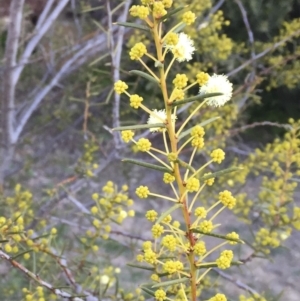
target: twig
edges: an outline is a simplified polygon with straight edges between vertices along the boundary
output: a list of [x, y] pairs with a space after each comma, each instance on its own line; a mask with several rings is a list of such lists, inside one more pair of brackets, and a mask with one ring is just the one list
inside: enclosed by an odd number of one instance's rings
[[79, 301], [84, 301], [84, 299], [77, 297], [75, 297], [68, 293], [60, 289], [55, 288], [54, 286], [47, 282], [43, 280], [36, 274], [30, 271], [7, 254], [0, 249], [0, 258], [8, 262], [15, 268], [19, 270], [27, 276], [35, 281], [40, 285], [46, 288], [51, 291], [51, 292], [57, 296], [68, 299], [68, 300]]
[[288, 130], [292, 129], [291, 125], [287, 124], [282, 124], [274, 122], [266, 121], [262, 121], [264, 122], [256, 122], [248, 125], [242, 126], [242, 127], [231, 130], [228, 132], [232, 135], [236, 135], [238, 133], [246, 130], [252, 128], [259, 126], [272, 126], [282, 128], [284, 128]]
[[118, 235], [130, 238], [130, 239], [134, 239], [143, 241], [147, 241], [150, 240], [151, 242], [151, 239], [147, 239], [140, 236], [138, 236], [122, 232], [123, 231], [114, 231], [114, 230], [109, 233], [113, 234]]
[[298, 30], [296, 31], [288, 37], [276, 43], [270, 47], [256, 55], [252, 58], [248, 60], [235, 69], [228, 73], [227, 74], [228, 77], [230, 77], [234, 75], [242, 70], [249, 65], [253, 63], [253, 61], [257, 60], [261, 58], [270, 52], [276, 49], [284, 44], [295, 36], [299, 35], [300, 34], [300, 30]]
[[[114, 83], [120, 79], [120, 67], [124, 36], [125, 32], [125, 27], [120, 26], [116, 35], [116, 39], [113, 34], [112, 13], [109, 0], [107, 0], [106, 4], [108, 19], [108, 39], [111, 56], [112, 67], [113, 79]], [[114, 92], [113, 116], [113, 127], [120, 127], [120, 95]], [[125, 22], [127, 18], [128, 10], [129, 12], [129, 7], [132, 1], [128, 0], [123, 3], [124, 5], [123, 12], [119, 18], [118, 22]], [[119, 132], [114, 132], [113, 134], [115, 145], [117, 149], [122, 145], [122, 141], [121, 141]], [[114, 38], [117, 42], [115, 47], [115, 42]]]
[[105, 35], [101, 34], [87, 42], [84, 47], [83, 47], [68, 60], [64, 63], [62, 67], [52, 79], [48, 85], [47, 85], [39, 91], [30, 104], [24, 111], [18, 123], [18, 125], [15, 131], [15, 135], [16, 135], [18, 139], [26, 124], [29, 119], [33, 113], [37, 108], [43, 100], [46, 95], [53, 89], [66, 74], [70, 73], [70, 69], [77, 63], [80, 58], [84, 57], [86, 62], [88, 58], [87, 53], [90, 49], [100, 47], [100, 45], [103, 51], [105, 48]]
[[8, 29], [8, 34], [5, 49], [5, 73], [3, 77], [3, 87], [4, 97], [2, 101], [2, 137], [1, 146], [4, 150], [5, 153], [2, 154], [3, 161], [1, 162], [0, 171], [0, 185], [2, 186], [4, 175], [12, 160], [14, 151], [14, 146], [16, 139], [14, 131], [15, 117], [15, 97], [16, 75], [16, 62], [20, 36], [22, 23], [22, 13], [24, 4], [24, 0], [12, 0], [10, 7], [10, 16], [9, 14], [10, 21]]
[[[251, 59], [254, 59], [255, 55], [254, 35], [252, 30], [247, 16], [247, 12], [242, 3], [240, 0], [235, 0], [235, 1], [239, 8], [241, 12], [243, 21], [245, 25], [248, 36], [250, 46], [251, 50]], [[239, 101], [238, 106], [240, 110], [244, 105], [249, 97], [249, 95], [253, 89], [251, 85], [249, 85], [246, 90], [244, 97]], [[252, 64], [253, 68], [248, 76], [248, 81], [250, 81], [250, 82], [254, 80], [256, 75], [256, 60], [253, 60]]]
[[251, 29], [249, 21], [247, 16], [247, 12], [242, 3], [240, 0], [234, 0], [238, 6], [241, 12], [243, 20], [244, 23], [247, 31], [249, 41], [251, 49], [251, 58], [253, 59], [255, 56], [254, 39], [254, 37], [252, 29]]
[[239, 280], [234, 278], [226, 273], [225, 272], [218, 270], [220, 269], [213, 268], [213, 271], [217, 273], [218, 275], [227, 280], [233, 283], [238, 287], [254, 295], [259, 295], [257, 291], [256, 291], [252, 288], [246, 284], [245, 284]]
[[[60, 0], [57, 5], [47, 19], [45, 19], [44, 23], [39, 22], [36, 27], [36, 33], [28, 43], [19, 61], [18, 66], [15, 71], [15, 83], [17, 83], [22, 72], [24, 68], [28, 62], [31, 55], [34, 50], [42, 38], [47, 32], [69, 1], [70, 0]], [[44, 10], [46, 15], [50, 9], [51, 7], [50, 5], [46, 6]], [[42, 20], [46, 17], [42, 16]]]
[[71, 0], [71, 6], [73, 13], [73, 18], [77, 29], [78, 35], [78, 37], [81, 37], [82, 35], [82, 28], [79, 21], [77, 14], [76, 6], [76, 2], [75, 0]]

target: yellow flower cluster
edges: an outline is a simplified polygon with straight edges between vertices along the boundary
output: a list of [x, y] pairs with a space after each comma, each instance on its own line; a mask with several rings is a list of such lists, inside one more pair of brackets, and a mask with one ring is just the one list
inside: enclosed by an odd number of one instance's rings
[[146, 19], [148, 16], [150, 12], [148, 7], [140, 5], [133, 5], [130, 9], [130, 13], [133, 17], [137, 17], [141, 19]]
[[196, 15], [191, 11], [188, 11], [184, 13], [182, 17], [182, 21], [188, 25], [190, 25], [194, 23], [196, 19]]
[[225, 250], [221, 252], [220, 256], [216, 261], [216, 265], [217, 263], [218, 268], [222, 269], [226, 269], [230, 267], [233, 257], [233, 252], [230, 250]]
[[183, 270], [184, 266], [183, 266], [182, 262], [179, 261], [175, 261], [169, 260], [165, 262], [163, 267], [166, 272], [170, 274], [172, 274], [179, 271]]
[[128, 143], [133, 138], [134, 134], [134, 132], [130, 130], [125, 130], [121, 132], [121, 136], [123, 141], [126, 143]]
[[206, 246], [204, 241], [201, 241], [197, 242], [194, 246], [194, 253], [199, 256], [203, 256], [206, 252]]
[[160, 277], [156, 274], [152, 274], [150, 277], [152, 281], [159, 282], [160, 281]]
[[173, 79], [173, 83], [175, 87], [175, 88], [180, 89], [182, 89], [186, 87], [187, 85], [188, 79], [186, 75], [184, 74], [177, 74], [174, 80]]
[[135, 191], [138, 197], [143, 198], [147, 198], [150, 192], [147, 186], [138, 186], [140, 187], [136, 188], [136, 191]]
[[171, 251], [175, 251], [177, 243], [177, 242], [176, 238], [172, 235], [167, 235], [163, 237], [162, 241], [162, 245], [167, 248], [167, 249]]
[[138, 140], [136, 144], [139, 151], [146, 152], [147, 152], [151, 149], [151, 145], [152, 145], [150, 141], [148, 140], [150, 139], [142, 138]]
[[202, 72], [201, 72], [196, 75], [197, 83], [201, 86], [207, 83], [210, 77], [208, 73]]
[[[35, 290], [35, 292], [31, 291], [26, 288], [23, 288], [22, 291], [25, 295], [25, 300], [28, 301], [45, 301], [47, 296], [45, 296], [44, 289], [42, 286], [37, 286]], [[55, 300], [57, 299], [56, 295], [52, 294], [50, 296], [51, 299], [49, 300]], [[49, 296], [47, 299], [48, 300]]]
[[141, 57], [147, 53], [147, 49], [145, 45], [141, 42], [140, 42], [136, 44], [131, 48], [131, 49], [129, 53], [131, 61], [132, 60], [137, 60], [141, 58]]
[[155, 222], [156, 218], [157, 220], [158, 213], [154, 210], [151, 210], [147, 211], [145, 216], [149, 221], [154, 222]]
[[188, 192], [195, 192], [199, 190], [200, 185], [200, 181], [196, 178], [191, 178], [187, 180], [186, 184], [186, 188]]
[[183, 90], [182, 89], [174, 88], [173, 92], [172, 93], [171, 99], [180, 100], [184, 99], [184, 97], [185, 95]]
[[210, 233], [213, 229], [213, 223], [211, 221], [205, 220], [199, 224], [199, 230], [203, 232], [204, 233]]
[[155, 294], [155, 299], [158, 301], [164, 301], [166, 298], [166, 293], [163, 289], [159, 289], [155, 291], [154, 296]]
[[209, 301], [227, 301], [227, 299], [225, 295], [223, 294], [217, 293], [219, 294], [217, 294], [213, 297], [208, 300]]
[[193, 127], [191, 131], [191, 136], [193, 137], [197, 137], [202, 138], [205, 134], [204, 128], [201, 126], [199, 125], [197, 125]]
[[164, 173], [163, 179], [164, 183], [169, 184], [173, 182], [174, 182], [175, 178], [174, 176], [169, 173]]
[[151, 249], [152, 247], [152, 242], [150, 241], [145, 241], [142, 246], [142, 247], [144, 251], [148, 249]]
[[117, 94], [121, 94], [125, 92], [128, 88], [128, 86], [124, 81], [118, 80], [114, 85], [114, 90]]
[[165, 9], [165, 4], [164, 6], [163, 2], [158, 1], [157, 3], [157, 1], [153, 3], [153, 16], [155, 19], [159, 19], [168, 13], [167, 12]]
[[168, 45], [174, 46], [178, 43], [179, 39], [178, 34], [174, 32], [169, 32], [171, 33], [168, 33], [165, 39], [165, 43]]
[[200, 149], [204, 147], [204, 139], [199, 137], [194, 137], [191, 142], [192, 147], [194, 147], [198, 149]]
[[256, 234], [255, 239], [255, 245], [257, 246], [261, 246], [266, 254], [269, 254], [270, 252], [269, 248], [267, 247], [276, 248], [280, 245], [280, 241], [278, 237], [278, 233], [274, 231], [272, 231], [272, 232], [265, 228], [261, 228]]
[[202, 218], [206, 218], [207, 214], [207, 212], [205, 208], [203, 207], [197, 207], [195, 210], [194, 215], [195, 213], [195, 216]]
[[215, 162], [216, 162], [220, 164], [225, 158], [225, 152], [221, 149], [215, 149], [217, 150], [213, 150], [210, 155], [214, 163]]
[[151, 249], [146, 249], [144, 255], [144, 259], [147, 263], [151, 264], [155, 264], [156, 260], [157, 260], [157, 256], [155, 252]]
[[[230, 234], [229, 232], [226, 236], [227, 238], [232, 239], [239, 240], [239, 235], [235, 232], [231, 232]], [[238, 243], [234, 241], [229, 241], [229, 244], [234, 245]]]
[[143, 98], [136, 94], [132, 95], [130, 97], [130, 106], [136, 109], [138, 109], [141, 104], [143, 100]]
[[224, 191], [219, 193], [219, 199], [223, 205], [232, 210], [236, 203], [236, 199], [233, 197], [231, 192], [227, 190]]
[[164, 227], [158, 224], [154, 224], [156, 225], [153, 225], [152, 230], [151, 228], [152, 236], [155, 238], [157, 238], [161, 236], [164, 232]]
[[[133, 205], [133, 200], [128, 197], [128, 185], [123, 185], [120, 191], [117, 186], [112, 181], [108, 181], [102, 188], [102, 194], [96, 193], [92, 193], [92, 198], [96, 204], [91, 207], [90, 211], [93, 218], [92, 224], [94, 228], [92, 229], [88, 229], [86, 232], [87, 237], [82, 237], [82, 241], [87, 245], [88, 243], [93, 244], [98, 237], [100, 237], [104, 239], [108, 239], [111, 228], [110, 224], [112, 221], [119, 224], [123, 222], [125, 218], [134, 216], [135, 214], [134, 210], [128, 210], [128, 207]], [[92, 249], [97, 250], [96, 246], [91, 246]]]
[[171, 222], [172, 221], [172, 217], [170, 214], [168, 215], [165, 217], [164, 216], [163, 222], [167, 224]]

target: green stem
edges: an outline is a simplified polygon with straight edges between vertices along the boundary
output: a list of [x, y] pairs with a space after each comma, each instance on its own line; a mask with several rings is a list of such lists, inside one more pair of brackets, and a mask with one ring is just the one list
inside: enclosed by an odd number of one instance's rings
[[[163, 97], [165, 105], [167, 117], [167, 130], [169, 137], [171, 146], [171, 150], [173, 153], [177, 153], [177, 147], [178, 141], [176, 136], [174, 127], [172, 121], [172, 107], [168, 106], [169, 99], [167, 89], [166, 80], [167, 80], [164, 68], [164, 66], [159, 68], [160, 84]], [[180, 172], [179, 164], [174, 162], [174, 175], [178, 186], [179, 192], [179, 196], [182, 200], [182, 211], [184, 219], [186, 226], [187, 237], [192, 247], [195, 245], [195, 238], [193, 234], [190, 229], [191, 222], [186, 201], [186, 197], [182, 197], [185, 193], [185, 189], [182, 178]], [[195, 260], [194, 253], [190, 252], [187, 256], [189, 261], [190, 266], [191, 296], [191, 301], [196, 301], [197, 299], [196, 293], [197, 289], [196, 282], [196, 277], [197, 269], [195, 265]], [[164, 60], [163, 55], [163, 50], [161, 38], [159, 34], [158, 25], [156, 22], [152, 31], [157, 51], [157, 55], [159, 62], [163, 63]]]

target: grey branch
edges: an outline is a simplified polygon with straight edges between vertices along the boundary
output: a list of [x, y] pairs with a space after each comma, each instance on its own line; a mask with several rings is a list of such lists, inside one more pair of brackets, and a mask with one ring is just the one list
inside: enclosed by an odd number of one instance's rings
[[20, 35], [22, 24], [22, 13], [24, 4], [24, 0], [12, 0], [10, 7], [10, 11], [8, 33], [5, 50], [5, 76], [3, 76], [3, 87], [4, 95], [2, 111], [3, 133], [3, 146], [6, 147], [10, 145], [15, 143], [14, 127], [15, 119], [15, 87], [17, 82], [16, 75], [17, 63], [16, 63], [19, 44]]
[[[112, 20], [113, 14], [110, 5], [110, 1], [108, 0], [106, 4], [108, 17], [108, 39], [111, 56], [112, 67], [113, 81], [114, 83], [120, 79], [120, 69], [121, 59], [123, 47], [123, 43], [125, 32], [125, 27], [120, 26], [115, 36], [112, 34], [114, 26]], [[114, 92], [113, 116], [113, 127], [120, 127], [120, 95]], [[119, 17], [119, 22], [125, 22], [127, 18], [128, 10], [129, 12], [129, 7], [132, 1], [128, 0], [123, 3], [123, 13]], [[122, 144], [120, 137], [120, 132], [113, 132], [115, 147], [118, 149]]]

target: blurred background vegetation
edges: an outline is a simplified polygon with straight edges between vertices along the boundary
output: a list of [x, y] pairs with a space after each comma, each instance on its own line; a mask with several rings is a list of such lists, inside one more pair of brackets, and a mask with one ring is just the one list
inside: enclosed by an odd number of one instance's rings
[[[39, 237], [50, 231], [54, 227], [58, 229], [60, 239], [43, 242], [56, 247], [59, 253], [67, 256], [75, 279], [95, 295], [104, 297], [108, 287], [100, 288], [85, 275], [108, 275], [115, 278], [117, 273], [103, 263], [112, 261], [117, 266], [123, 267], [127, 259], [132, 259], [146, 232], [134, 227], [132, 221], [122, 228], [116, 220], [108, 240], [101, 234], [90, 238], [86, 232], [92, 224], [90, 209], [94, 205], [93, 193], [99, 193], [109, 179], [120, 187], [126, 183], [129, 187], [129, 198], [134, 198], [133, 192], [139, 180], [159, 184], [161, 180], [154, 174], [142, 174], [140, 170], [119, 164], [120, 159], [134, 150], [121, 143], [117, 134], [110, 132], [117, 118], [122, 125], [145, 122], [148, 117], [130, 108], [126, 99], [121, 99], [119, 108], [113, 92], [114, 67], [118, 68], [119, 76], [130, 85], [131, 93], [139, 93], [151, 107], [161, 108], [160, 96], [150, 82], [129, 74], [130, 70], [140, 68], [128, 58], [128, 50], [139, 40], [150, 43], [144, 33], [127, 29], [122, 34], [113, 23], [124, 17], [124, 3], [120, 1], [90, 0], [66, 0], [64, 6], [30, 53], [14, 88], [14, 125], [17, 129], [22, 120], [26, 121], [16, 142], [10, 144], [6, 138], [7, 92], [12, 68], [8, 64], [9, 0], [0, 0], [0, 36], [2, 122], [1, 139], [1, 188], [0, 215], [15, 220], [14, 212], [25, 212], [19, 206], [20, 197], [27, 200], [26, 214], [32, 212], [24, 221], [25, 230], [33, 229]], [[192, 80], [199, 71], [228, 74], [235, 87], [234, 100], [227, 106], [213, 111], [207, 109], [195, 118], [194, 123], [218, 116], [222, 116], [207, 128], [207, 148], [198, 160], [205, 160], [205, 153], [218, 146], [224, 147], [228, 156], [227, 166], [233, 161], [246, 166], [244, 174], [235, 176], [231, 181], [220, 180], [219, 185], [230, 187], [237, 183], [236, 192], [248, 192], [247, 196], [240, 194], [241, 205], [236, 212], [242, 223], [234, 222], [233, 216], [227, 216], [229, 230], [238, 227], [251, 234], [264, 227], [273, 232], [275, 226], [264, 220], [262, 207], [272, 195], [259, 195], [260, 188], [269, 185], [263, 176], [276, 180], [281, 179], [272, 163], [277, 160], [276, 153], [283, 155], [286, 149], [282, 145], [291, 138], [285, 134], [295, 119], [300, 119], [300, 0], [295, 0], [177, 0], [176, 6], [187, 5], [198, 17], [196, 27], [188, 28], [188, 32], [195, 41], [197, 55], [187, 67], [187, 74]], [[48, 2], [52, 2], [48, 16], [64, 1], [26, 0], [24, 6], [20, 38], [17, 54], [17, 63], [21, 64], [23, 55], [47, 20], [39, 24], [40, 17]], [[12, 269], [4, 261], [0, 261], [0, 300], [22, 300], [36, 290], [32, 282]], [[300, 268], [288, 267], [272, 283], [262, 281], [257, 288], [267, 300], [277, 300], [288, 286], [290, 293], [286, 300], [296, 301], [300, 292], [293, 284], [299, 280]], [[54, 267], [43, 252], [36, 254], [28, 261], [20, 255], [20, 261], [40, 275], [47, 277], [49, 281], [75, 294], [71, 284], [61, 276], [63, 269], [56, 257]], [[288, 202], [299, 206], [299, 192], [293, 187], [274, 186], [267, 189], [286, 192]], [[253, 272], [246, 272], [242, 277], [246, 283], [253, 285], [251, 278], [256, 272], [265, 279], [281, 270], [257, 271], [258, 262]], [[278, 235], [289, 236], [296, 216], [278, 226]], [[125, 38], [122, 44], [121, 63], [117, 67], [112, 61], [121, 34]], [[296, 158], [288, 169], [296, 183], [299, 179], [297, 172], [300, 164]], [[140, 273], [124, 272], [122, 277], [128, 287], [134, 287], [127, 278], [139, 280]], [[286, 255], [284, 247], [275, 253], [281, 255], [275, 261], [283, 260], [284, 256], [293, 256], [290, 262], [296, 262], [300, 252]], [[136, 218], [140, 223], [147, 205], [135, 204]], [[240, 294], [247, 294], [243, 288], [238, 293], [231, 286], [232, 300], [265, 300], [261, 299], [238, 299]], [[296, 137], [292, 155], [300, 155], [300, 144]], [[27, 120], [23, 118], [38, 98], [38, 103]], [[218, 288], [218, 278], [207, 285], [212, 291]], [[123, 292], [117, 298], [124, 300], [134, 299]], [[2, 232], [0, 239], [2, 249], [7, 239]], [[289, 247], [297, 248], [296, 233]], [[285, 155], [277, 161], [286, 167]], [[191, 107], [185, 107], [180, 122]], [[292, 206], [281, 214], [293, 212]], [[170, 25], [177, 20], [167, 20], [166, 25]], [[97, 251], [96, 244], [101, 247], [101, 256]], [[183, 72], [179, 67], [173, 73]], [[259, 168], [261, 162], [265, 162], [264, 168]], [[208, 198], [212, 198], [213, 192], [208, 192]], [[56, 298], [49, 293], [46, 298]], [[258, 239], [253, 238], [254, 243], [259, 244]], [[248, 223], [253, 226], [248, 232]], [[286, 278], [291, 273], [292, 280]], [[137, 0], [130, 4], [139, 4]], [[114, 259], [120, 255], [120, 261]], [[268, 156], [273, 151], [275, 156]], [[131, 22], [136, 21], [129, 16]]]

